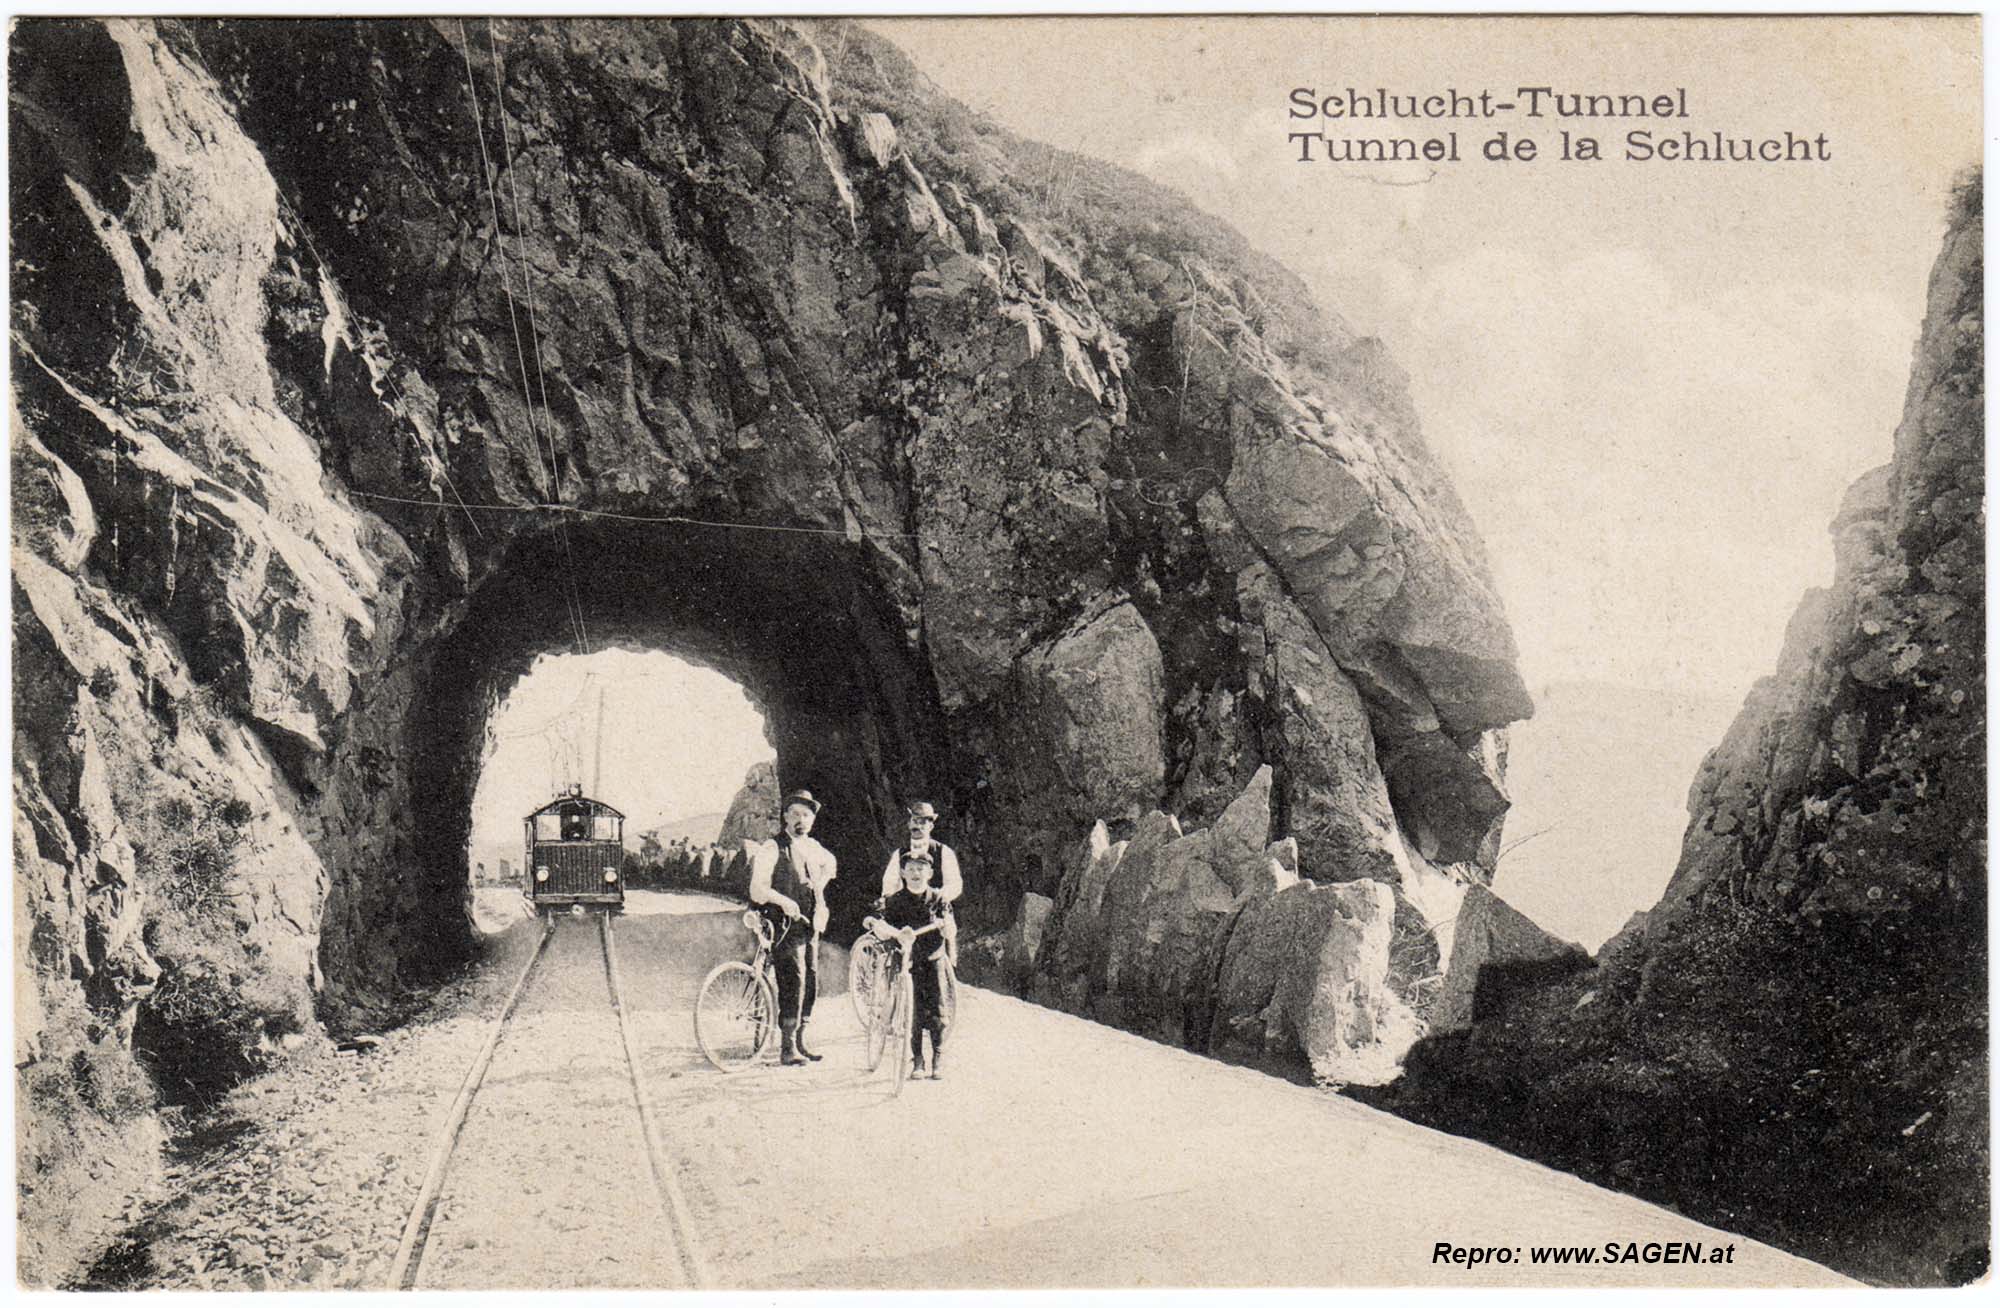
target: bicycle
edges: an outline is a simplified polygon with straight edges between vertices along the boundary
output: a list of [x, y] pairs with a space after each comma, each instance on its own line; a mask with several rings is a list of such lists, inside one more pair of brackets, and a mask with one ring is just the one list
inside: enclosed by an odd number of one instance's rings
[[775, 930], [764, 915], [753, 909], [744, 913], [743, 922], [757, 940], [752, 961], [731, 960], [718, 965], [704, 978], [694, 1008], [693, 1017], [696, 1042], [709, 1062], [725, 1074], [751, 1065], [768, 1050], [780, 1019], [771, 957], [792, 927]]
[[[892, 1057], [892, 1095], [899, 1095], [909, 1074], [910, 1033], [914, 1014], [914, 983], [912, 975], [915, 947], [903, 949], [898, 941], [878, 941], [901, 956], [894, 982], [880, 985], [876, 992], [874, 1017], [867, 1025], [867, 1071], [871, 1073], [878, 1068], [891, 1041], [898, 1045], [897, 1053]], [[940, 1010], [944, 1027], [950, 1029], [956, 1009], [956, 979], [947, 954], [941, 974]], [[941, 929], [941, 921], [914, 930], [918, 936]]]
[[[864, 1031], [871, 1029], [877, 1018], [877, 995], [889, 983], [889, 960], [895, 942], [882, 940], [865, 929], [849, 951], [848, 987], [851, 1000]], [[942, 1009], [947, 1026], [955, 1021], [957, 989], [955, 973], [956, 949], [952, 948], [947, 951], [947, 982], [942, 999]]]

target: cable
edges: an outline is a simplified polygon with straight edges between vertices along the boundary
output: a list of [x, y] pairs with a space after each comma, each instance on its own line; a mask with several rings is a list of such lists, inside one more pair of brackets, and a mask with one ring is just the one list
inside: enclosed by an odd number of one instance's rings
[[[489, 55], [495, 85], [496, 117], [502, 129], [504, 159], [516, 225], [515, 253], [528, 306], [529, 338], [540, 389], [543, 418], [543, 432], [549, 444], [552, 476], [550, 501], [561, 501], [560, 464], [556, 447], [552, 411], [548, 403], [531, 277], [525, 251], [525, 224], [520, 203], [516, 168], [504, 98], [504, 85], [494, 23], [488, 18]], [[569, 567], [565, 577], [565, 597], [581, 653], [590, 653], [584, 605], [576, 582], [574, 554], [565, 527], [559, 524], [558, 533]], [[523, 387], [532, 418], [534, 397], [528, 389], [525, 362], [522, 363]]]
[[[522, 394], [534, 443], [539, 447], [543, 435], [535, 421], [534, 394], [528, 378], [526, 355], [519, 328], [519, 319], [511, 289], [511, 280], [490, 157], [485, 146], [482, 115], [477, 104], [476, 78], [471, 63], [469, 34], [461, 17], [458, 22], [469, 96], [474, 117], [495, 240], [501, 251], [503, 285], [522, 383]], [[587, 642], [573, 591], [575, 584], [573, 574], [568, 581], [564, 601], [580, 653], [586, 653]], [[547, 433], [550, 461], [549, 501], [560, 500], [560, 466], [552, 430]], [[496, 99], [504, 137], [506, 132], [504, 101], [498, 98], [497, 51], [493, 51], [496, 69]], [[524, 265], [523, 270], [524, 292], [529, 288]], [[492, 51], [492, 29], [489, 21], [489, 47]], [[566, 555], [570, 552], [566, 535], [563, 540]], [[517, 229], [516, 249], [520, 248], [520, 234]]]
[[[548, 512], [639, 523], [697, 526], [721, 529], [789, 533], [848, 538], [845, 529], [718, 521], [677, 515], [646, 515], [594, 509], [568, 504], [505, 504], [468, 502], [461, 506], [469, 510], [504, 512]], [[413, 498], [349, 489], [350, 496], [386, 502], [428, 507], [451, 507], [443, 501]], [[916, 533], [876, 531], [875, 535], [900, 539], [916, 539]]]

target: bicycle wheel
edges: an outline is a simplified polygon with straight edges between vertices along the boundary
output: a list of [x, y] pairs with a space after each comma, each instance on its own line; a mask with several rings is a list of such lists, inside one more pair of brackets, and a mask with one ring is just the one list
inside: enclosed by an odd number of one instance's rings
[[892, 1000], [896, 989], [891, 978], [879, 975], [869, 1015], [864, 1021], [867, 1055], [866, 1070], [872, 1073], [878, 1068], [890, 1038]]
[[718, 965], [705, 977], [693, 1011], [696, 1040], [704, 1055], [718, 1069], [727, 1073], [750, 1065], [767, 1049], [777, 1022], [777, 1001], [769, 982], [745, 962], [733, 961]]
[[893, 1062], [893, 1095], [899, 1096], [909, 1075], [911, 1060], [910, 1032], [913, 1004], [913, 984], [907, 976], [901, 976], [895, 986], [890, 1013], [883, 1025], [888, 1028], [888, 1040], [897, 1047], [888, 1052]]
[[878, 1017], [878, 999], [887, 981], [888, 946], [871, 933], [864, 933], [850, 950], [849, 975], [849, 992], [858, 1017], [864, 1029], [871, 1027]]

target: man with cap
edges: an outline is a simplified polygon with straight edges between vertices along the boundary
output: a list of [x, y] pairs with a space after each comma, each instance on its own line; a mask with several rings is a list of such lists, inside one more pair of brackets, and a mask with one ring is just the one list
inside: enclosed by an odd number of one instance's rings
[[775, 839], [758, 846], [752, 853], [749, 898], [770, 918], [779, 942], [773, 958], [777, 982], [781, 1040], [781, 1065], [797, 1065], [821, 1059], [806, 1044], [805, 1033], [816, 999], [818, 942], [827, 922], [826, 886], [836, 877], [836, 861], [832, 853], [809, 835], [821, 805], [806, 789], [786, 794], [781, 811], [781, 827]]
[[892, 851], [882, 877], [881, 894], [884, 901], [903, 887], [902, 868], [906, 859], [919, 858], [926, 860], [936, 869], [937, 882], [929, 888], [938, 893], [946, 914], [944, 931], [948, 952], [956, 958], [956, 924], [949, 907], [962, 893], [963, 885], [961, 872], [954, 850], [932, 837], [939, 813], [930, 801], [918, 800], [907, 805], [908, 837], [906, 844]]

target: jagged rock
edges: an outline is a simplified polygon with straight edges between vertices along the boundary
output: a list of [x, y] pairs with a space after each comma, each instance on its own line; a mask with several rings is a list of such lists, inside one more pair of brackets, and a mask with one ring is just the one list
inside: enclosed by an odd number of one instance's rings
[[1387, 986], [1394, 896], [1387, 884], [1363, 881], [1342, 885], [1297, 884], [1245, 908], [1228, 942], [1215, 997], [1215, 1043], [1241, 1042], [1266, 1052], [1302, 1055], [1317, 1077], [1336, 1083], [1377, 1084], [1395, 1077], [1398, 1060], [1419, 1035], [1417, 1019]]
[[1382, 768], [1394, 808], [1424, 859], [1447, 863], [1476, 862], [1490, 867], [1497, 855], [1501, 821], [1509, 806], [1503, 783], [1504, 749], [1495, 732], [1487, 732], [1470, 748], [1462, 747], [1438, 731], [1410, 735], [1382, 760]]
[[1023, 896], [1016, 917], [1003, 942], [1001, 953], [1002, 979], [1010, 986], [1020, 988], [1030, 984], [1042, 951], [1045, 929], [1055, 902], [1048, 897], [1030, 892]]
[[1373, 736], [1365, 706], [1310, 623], [1282, 590], [1273, 571], [1259, 563], [1238, 576], [1239, 603], [1247, 620], [1259, 623], [1265, 634], [1263, 697], [1278, 713], [1290, 804], [1290, 834], [1298, 841], [1302, 874], [1317, 880], [1342, 881], [1366, 877], [1389, 881], [1400, 879], [1400, 841], [1390, 797], [1377, 763]]
[[1484, 886], [1469, 888], [1455, 924], [1454, 941], [1447, 958], [1442, 991], [1429, 1017], [1432, 1031], [1451, 1031], [1470, 1025], [1478, 1014], [1478, 998], [1482, 969], [1518, 964], [1544, 964], [1567, 957], [1580, 966], [1588, 959], [1579, 946], [1551, 935]]
[[1192, 689], [1176, 709], [1179, 739], [1189, 742], [1189, 748], [1172, 769], [1178, 778], [1170, 807], [1190, 823], [1204, 824], [1215, 819], [1240, 792], [1262, 762], [1262, 746], [1244, 711], [1247, 696], [1219, 687], [1204, 696]]
[[1517, 673], [1512, 637], [1481, 564], [1452, 540], [1441, 540], [1424, 524], [1415, 506], [1384, 478], [1385, 450], [1363, 444], [1332, 415], [1321, 415], [1330, 431], [1301, 414], [1277, 364], [1270, 361], [1264, 389], [1285, 401], [1269, 406], [1283, 426], [1251, 425], [1240, 435], [1225, 492], [1229, 505], [1275, 566], [1325, 641], [1341, 650], [1392, 647], [1450, 731], [1461, 736], [1526, 717], [1532, 706]]
[[1161, 793], [1164, 781], [1163, 732], [1163, 673], [1159, 647], [1149, 627], [1131, 604], [1122, 603], [1026, 654], [1018, 663], [1022, 739], [1040, 747], [1020, 760], [1022, 771], [1047, 778], [1042, 789], [1058, 796], [1065, 812], [1082, 817], [1134, 818]]
[[1892, 464], [1865, 474], [1850, 488], [1833, 523], [1838, 571], [1830, 589], [1809, 593], [1789, 623], [1776, 674], [1758, 683], [1723, 741], [1704, 763], [1690, 797], [1690, 825], [1679, 866], [1648, 929], [1656, 930], [1704, 895], [1749, 900], [1814, 919], [1829, 913], [1875, 917], [1968, 898], [1984, 886], [1984, 794], [1964, 778], [1983, 775], [1983, 602], [1961, 585], [1984, 529], [1976, 503], [1984, 480], [1971, 395], [1980, 357], [1962, 326], [1978, 296], [1978, 240], [1961, 232], [1949, 238], [1932, 274], [1931, 304]]
[[[1103, 903], [1107, 888], [1132, 841], [1111, 842], [1106, 825], [1100, 820], [1070, 854], [1055, 901], [1053, 948], [1044, 944], [1044, 962], [1036, 978], [1035, 997], [1071, 1011], [1081, 1011], [1091, 991], [1090, 975], [1101, 946]], [[1178, 832], [1152, 835], [1150, 842], [1155, 844]]]
[[779, 785], [775, 762], [760, 762], [752, 765], [728, 807], [715, 845], [724, 848], [736, 848], [746, 841], [761, 841], [770, 838], [779, 826]]
[[1102, 994], [1132, 1007], [1164, 1014], [1168, 1034], [1179, 1039], [1180, 1010], [1185, 1004], [1203, 1002], [1212, 976], [1202, 976], [1197, 965], [1208, 941], [1240, 897], [1272, 879], [1264, 850], [1269, 838], [1271, 769], [1263, 767], [1213, 827], [1156, 843], [1147, 834], [1177, 830], [1177, 824], [1159, 813], [1143, 824], [1110, 880], [1103, 903], [1106, 920]]

